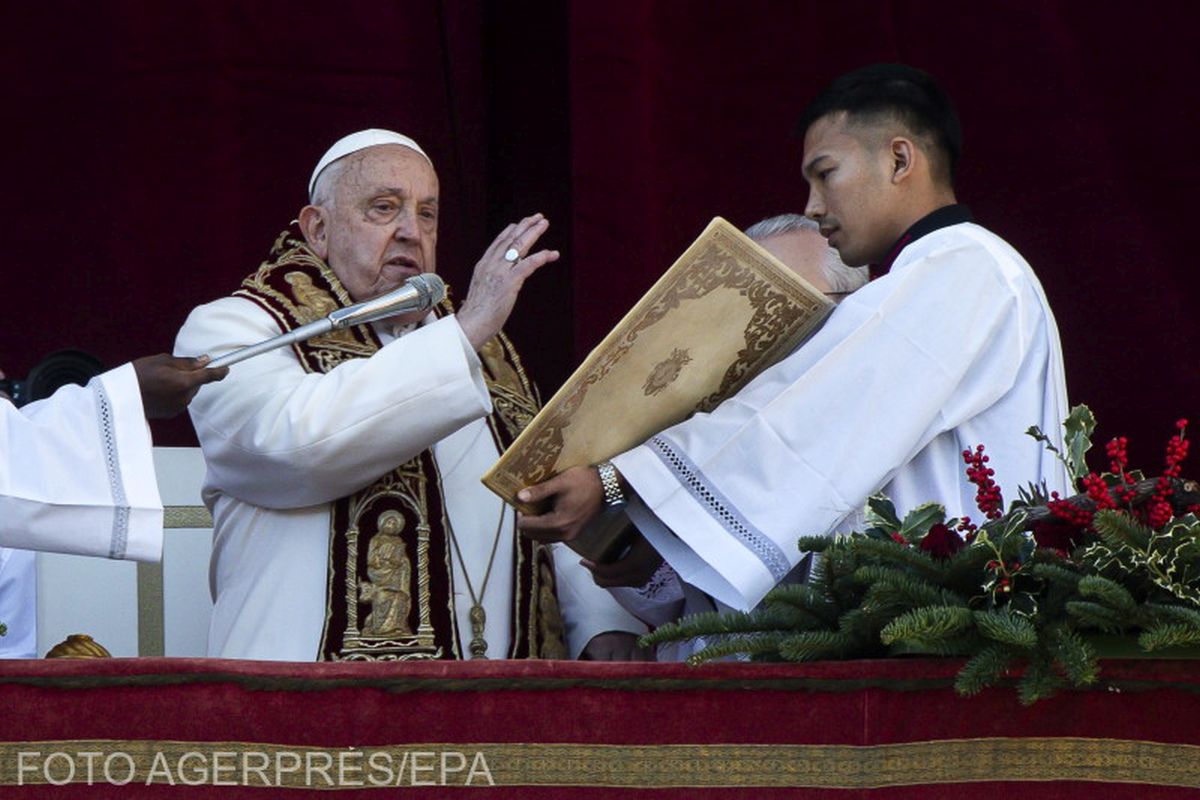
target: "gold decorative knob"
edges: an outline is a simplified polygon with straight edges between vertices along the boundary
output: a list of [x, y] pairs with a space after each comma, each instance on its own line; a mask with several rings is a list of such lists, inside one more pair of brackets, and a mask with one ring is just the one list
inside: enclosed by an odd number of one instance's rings
[[105, 648], [93, 640], [91, 636], [84, 634], [71, 634], [63, 641], [56, 645], [48, 651], [45, 658], [112, 658], [111, 653]]

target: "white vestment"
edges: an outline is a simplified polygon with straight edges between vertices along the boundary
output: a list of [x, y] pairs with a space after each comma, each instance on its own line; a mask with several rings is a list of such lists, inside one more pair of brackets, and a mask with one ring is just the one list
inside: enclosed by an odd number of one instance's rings
[[32, 551], [0, 547], [0, 620], [7, 628], [6, 634], [0, 638], [0, 659], [37, 658], [37, 593], [35, 555]]
[[[478, 360], [454, 316], [435, 321], [431, 315], [421, 327], [395, 337], [380, 330], [384, 346], [369, 358], [353, 359], [324, 374], [306, 373], [290, 348], [277, 349], [233, 366], [227, 379], [203, 387], [189, 408], [208, 466], [203, 497], [213, 513], [215, 529], [210, 581], [215, 603], [208, 644], [210, 656], [307, 661], [317, 658], [326, 611], [331, 502], [356, 491], [432, 445], [441, 474], [450, 524], [460, 544], [472, 585], [479, 593], [499, 522], [502, 536], [482, 603], [487, 616], [488, 657], [505, 658], [510, 646], [513, 544], [512, 511], [479, 482], [483, 473], [499, 456], [485, 419], [492, 407]], [[218, 355], [273, 337], [280, 331], [268, 313], [249, 300], [231, 296], [195, 309], [179, 333], [175, 353]], [[592, 636], [610, 630], [642, 632], [646, 629], [597, 587], [576, 558], [556, 555], [560, 604], [567, 627], [568, 651], [575, 657]], [[461, 562], [452, 550], [454, 604], [462, 654], [470, 629], [468, 617], [471, 601]]]
[[139, 385], [132, 365], [127, 364], [94, 378], [87, 387], [66, 385], [49, 397], [17, 409], [10, 401], [0, 398], [0, 546], [0, 619], [9, 629], [0, 640], [0, 658], [36, 658], [36, 576], [33, 550], [148, 561], [160, 561], [162, 550], [162, 507], [154, 471], [150, 432], [144, 416]]
[[683, 580], [730, 607], [745, 610], [753, 607], [800, 561], [799, 537], [831, 534], [876, 491], [889, 495], [901, 513], [932, 500], [946, 505], [949, 515], [981, 518], [974, 501], [976, 487], [966, 480], [961, 451], [984, 443], [1006, 500], [1014, 499], [1018, 485], [1044, 480], [1050, 490], [1066, 491], [1067, 477], [1059, 460], [1023, 432], [1036, 424], [1061, 448], [1061, 424], [1068, 411], [1058, 331], [1039, 282], [1024, 259], [1003, 240], [976, 224], [962, 223], [934, 230], [902, 249], [889, 272], [846, 298], [812, 339], [709, 414], [697, 415], [612, 460], [639, 497], [629, 508], [630, 516]]
[[155, 562], [161, 558], [163, 513], [154, 470], [150, 435], [134, 368], [128, 363], [95, 378], [85, 387], [66, 385], [46, 399], [30, 403], [19, 410], [8, 400], [0, 400], [0, 546]]

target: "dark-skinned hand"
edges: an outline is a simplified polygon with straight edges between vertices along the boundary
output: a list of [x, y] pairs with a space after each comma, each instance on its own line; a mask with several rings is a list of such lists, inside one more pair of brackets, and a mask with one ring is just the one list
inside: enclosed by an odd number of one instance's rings
[[166, 353], [138, 358], [132, 362], [137, 376], [146, 416], [150, 419], [161, 419], [175, 416], [185, 409], [202, 385], [223, 379], [228, 373], [229, 367], [209, 369], [205, 367], [211, 359], [207, 356], [193, 358], [172, 356]]

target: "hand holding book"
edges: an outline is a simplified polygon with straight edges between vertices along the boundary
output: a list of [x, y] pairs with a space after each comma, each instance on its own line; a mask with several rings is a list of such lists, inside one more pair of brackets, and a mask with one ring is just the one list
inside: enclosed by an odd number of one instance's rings
[[[574, 467], [589, 467], [631, 448], [698, 411], [709, 411], [789, 352], [818, 327], [833, 306], [822, 293], [726, 221], [717, 217], [586, 359], [482, 480], [488, 487], [529, 516], [548, 510], [536, 504], [555, 492], [534, 493], [528, 501], [517, 495], [522, 489], [544, 483]], [[601, 509], [570, 506], [563, 520], [571, 534], [555, 536], [595, 562], [614, 556], [614, 539], [627, 524], [617, 514], [603, 534], [575, 530], [575, 515], [589, 512], [592, 518]], [[548, 519], [560, 509], [557, 499]], [[590, 481], [599, 481], [594, 468]]]

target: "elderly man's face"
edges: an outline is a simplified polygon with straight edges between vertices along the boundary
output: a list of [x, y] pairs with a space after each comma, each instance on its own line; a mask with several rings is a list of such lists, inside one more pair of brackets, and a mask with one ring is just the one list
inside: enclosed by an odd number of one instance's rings
[[400, 145], [382, 145], [369, 148], [348, 158], [332, 188], [332, 202], [326, 205], [323, 231], [310, 243], [340, 279], [354, 301], [361, 302], [397, 288], [414, 275], [435, 271], [438, 212], [438, 182], [436, 174], [427, 160], [415, 151]]
[[878, 143], [873, 142], [869, 132], [848, 128], [844, 112], [820, 118], [809, 127], [804, 140], [804, 174], [810, 185], [810, 192], [805, 214], [819, 223], [822, 233], [847, 266], [860, 266], [880, 262], [903, 231], [903, 226], [897, 227], [891, 176], [893, 165], [882, 137]]
[[830, 255], [829, 247], [825, 240], [817, 231], [809, 229], [800, 229], [770, 236], [759, 241], [760, 245], [780, 261], [823, 293], [830, 294], [832, 288], [822, 266]]

